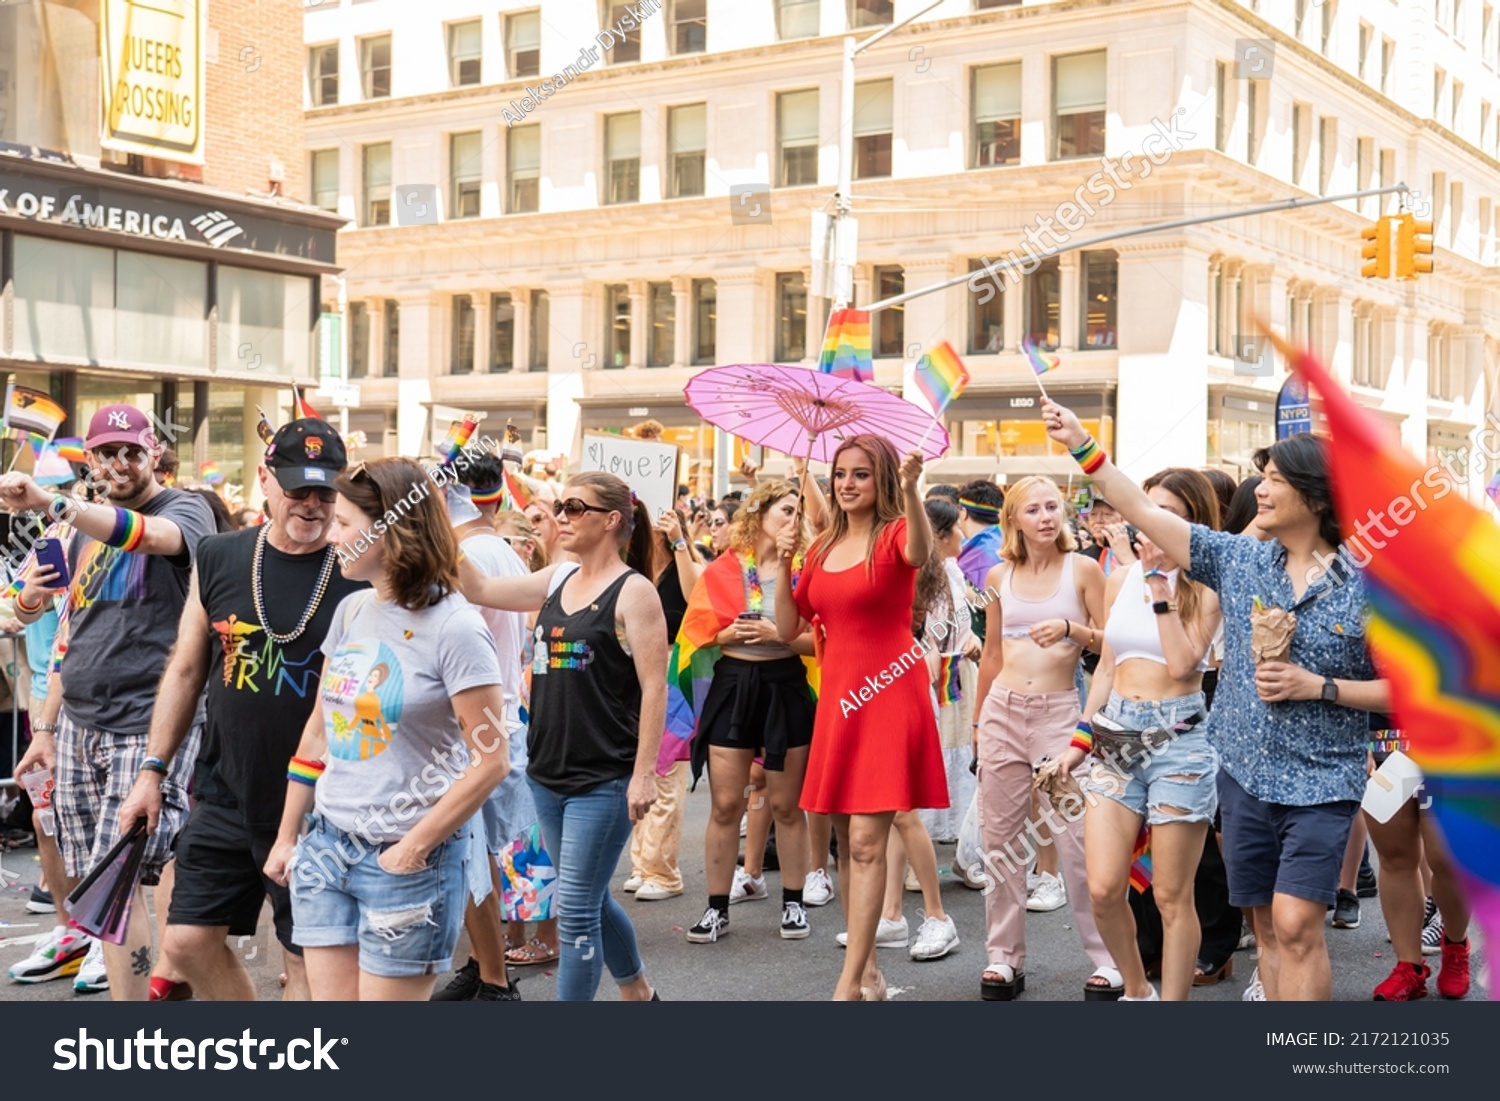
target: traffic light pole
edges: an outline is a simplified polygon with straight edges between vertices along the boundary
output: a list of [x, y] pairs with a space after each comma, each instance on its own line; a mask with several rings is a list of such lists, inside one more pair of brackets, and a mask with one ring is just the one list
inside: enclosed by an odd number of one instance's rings
[[[1392, 186], [1326, 197], [1294, 199], [1247, 209], [1197, 217], [1133, 228], [1065, 244], [1049, 252], [1050, 256], [1144, 235], [1222, 221], [1394, 193], [1408, 194], [1410, 189], [1403, 182]], [[978, 276], [999, 274], [1024, 265], [1024, 260], [992, 262], [982, 269], [876, 302], [865, 308], [871, 313], [968, 282]]]

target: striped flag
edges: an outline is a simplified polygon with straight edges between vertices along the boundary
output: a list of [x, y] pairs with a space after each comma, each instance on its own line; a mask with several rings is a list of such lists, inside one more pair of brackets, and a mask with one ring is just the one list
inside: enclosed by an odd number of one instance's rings
[[869, 312], [852, 309], [831, 311], [818, 367], [818, 371], [857, 381], [869, 383], [874, 382], [873, 355]]
[[1022, 350], [1026, 355], [1036, 375], [1041, 375], [1056, 369], [1060, 366], [1060, 357], [1042, 350], [1028, 337], [1023, 339]]
[[917, 387], [926, 399], [935, 416], [940, 417], [950, 403], [959, 396], [971, 380], [967, 369], [948, 342], [943, 341], [922, 356], [915, 368], [913, 379]]

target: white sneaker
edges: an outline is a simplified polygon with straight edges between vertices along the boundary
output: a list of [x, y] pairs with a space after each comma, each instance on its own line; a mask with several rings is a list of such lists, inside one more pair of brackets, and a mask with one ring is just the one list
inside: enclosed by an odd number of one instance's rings
[[[892, 921], [882, 917], [879, 921], [876, 934], [876, 948], [906, 948], [909, 941], [909, 926], [904, 916], [898, 921]], [[836, 934], [836, 939], [840, 946], [847, 947], [848, 935], [846, 931]]]
[[78, 993], [94, 993], [107, 991], [109, 987], [103, 956], [103, 941], [94, 939], [88, 953], [75, 977], [74, 990]]
[[1250, 983], [1242, 994], [1242, 1000], [1246, 1002], [1262, 1002], [1267, 1000], [1263, 985], [1260, 980], [1257, 967], [1252, 974], [1252, 978]]
[[959, 940], [955, 924], [950, 916], [940, 919], [926, 917], [919, 928], [916, 938], [909, 951], [910, 958], [914, 960], [933, 960], [941, 958], [958, 946]]
[[637, 901], [650, 901], [663, 900], [683, 894], [683, 889], [679, 887], [674, 890], [653, 882], [645, 882], [634, 893]]
[[1028, 897], [1038, 889], [1042, 884], [1043, 880], [1043, 876], [1028, 870], [1026, 880], [1026, 889]]
[[14, 982], [27, 984], [38, 983], [74, 975], [79, 971], [86, 957], [90, 957], [95, 943], [88, 935], [58, 924], [48, 936], [36, 943], [32, 954], [9, 968], [9, 978]]
[[763, 900], [769, 897], [764, 876], [751, 878], [741, 865], [736, 870], [729, 898], [730, 905], [746, 901]]
[[822, 906], [827, 904], [837, 896], [833, 883], [825, 869], [819, 867], [807, 875], [803, 889], [803, 901], [806, 906]]
[[1040, 881], [1027, 900], [1027, 910], [1033, 912], [1051, 912], [1063, 907], [1068, 901], [1066, 890], [1061, 879], [1048, 873], [1043, 873], [1038, 877]]
[[626, 879], [622, 885], [622, 890], [627, 893], [633, 893], [638, 891], [643, 883], [643, 878], [638, 874], [633, 874]]
[[908, 892], [921, 893], [921, 886], [912, 868], [908, 865], [905, 872], [903, 882], [904, 890]]

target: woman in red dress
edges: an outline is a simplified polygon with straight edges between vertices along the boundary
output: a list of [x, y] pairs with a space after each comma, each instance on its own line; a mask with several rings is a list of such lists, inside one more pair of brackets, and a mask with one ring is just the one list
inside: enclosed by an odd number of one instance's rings
[[790, 575], [797, 534], [794, 524], [784, 528], [779, 539], [780, 577], [775, 604], [778, 633], [783, 642], [794, 639], [812, 623], [822, 665], [822, 685], [801, 799], [805, 811], [832, 815], [839, 842], [839, 870], [848, 931], [847, 955], [834, 1000], [884, 1000], [886, 985], [875, 964], [875, 935], [883, 901], [887, 837], [896, 811], [947, 807], [947, 787], [922, 642], [914, 641], [911, 626], [917, 572], [929, 555], [933, 537], [918, 488], [923, 458], [914, 451], [902, 463], [887, 439], [861, 434], [843, 442], [833, 459], [831, 525], [812, 545], [794, 595]]

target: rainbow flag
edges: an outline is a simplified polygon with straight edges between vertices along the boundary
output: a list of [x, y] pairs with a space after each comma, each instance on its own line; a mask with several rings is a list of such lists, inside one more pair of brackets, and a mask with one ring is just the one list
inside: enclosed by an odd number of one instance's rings
[[[1370, 555], [1363, 577], [1369, 605], [1367, 636], [1375, 662], [1391, 686], [1394, 722], [1411, 740], [1411, 756], [1421, 768], [1461, 883], [1488, 944], [1500, 944], [1500, 644], [1500, 525], [1457, 494], [1431, 485], [1417, 460], [1386, 440], [1373, 416], [1354, 403], [1313, 355], [1270, 336], [1291, 367], [1319, 391], [1332, 437], [1331, 472], [1339, 514], [1345, 525], [1375, 509], [1397, 521], [1398, 532]], [[1399, 523], [1397, 503], [1405, 503], [1406, 523]], [[1500, 998], [1500, 986], [1491, 985], [1491, 998]], [[1419, 493], [1424, 484], [1436, 492]]]
[[1150, 849], [1150, 827], [1143, 824], [1133, 847], [1131, 868], [1129, 874], [1129, 886], [1139, 893], [1143, 893], [1151, 886], [1152, 874], [1152, 859]]
[[[739, 556], [732, 550], [713, 560], [704, 570], [695, 585], [670, 656], [667, 673], [668, 691], [665, 730], [657, 760], [657, 773], [665, 774], [693, 739], [721, 649], [712, 642], [746, 607], [745, 587]], [[803, 657], [814, 699], [819, 695], [820, 671], [815, 658]], [[793, 584], [799, 579], [801, 561], [794, 561]]]
[[943, 341], [922, 357], [915, 368], [914, 381], [930, 405], [935, 416], [940, 416], [951, 402], [964, 390], [971, 380], [967, 369], [948, 342]]
[[844, 309], [831, 312], [820, 357], [818, 370], [855, 381], [872, 383], [874, 379], [870, 314], [866, 311]]
[[483, 415], [475, 413], [464, 413], [464, 420], [450, 422], [450, 427], [445, 438], [437, 449], [445, 464], [451, 463], [468, 444]]
[[1029, 337], [1023, 338], [1022, 349], [1030, 363], [1036, 375], [1041, 375], [1056, 369], [1060, 366], [1060, 359], [1057, 355], [1046, 352], [1039, 348]]
[[47, 393], [11, 383], [7, 387], [5, 400], [4, 423], [7, 428], [32, 433], [50, 440], [67, 416], [65, 411]]
[[963, 543], [957, 562], [961, 571], [972, 586], [981, 592], [985, 589], [986, 579], [990, 570], [1002, 561], [1001, 550], [1003, 543], [1003, 533], [997, 525], [982, 530]]
[[505, 488], [511, 500], [511, 508], [517, 511], [524, 511], [532, 502], [532, 496], [527, 490], [521, 480], [502, 464], [502, 468]]
[[199, 470], [200, 476], [207, 485], [214, 486], [220, 485], [224, 482], [225, 477], [216, 462], [210, 461], [201, 464]]
[[940, 706], [948, 706], [959, 702], [963, 698], [960, 682], [960, 675], [963, 659], [962, 654], [940, 654], [936, 686], [937, 695]]

